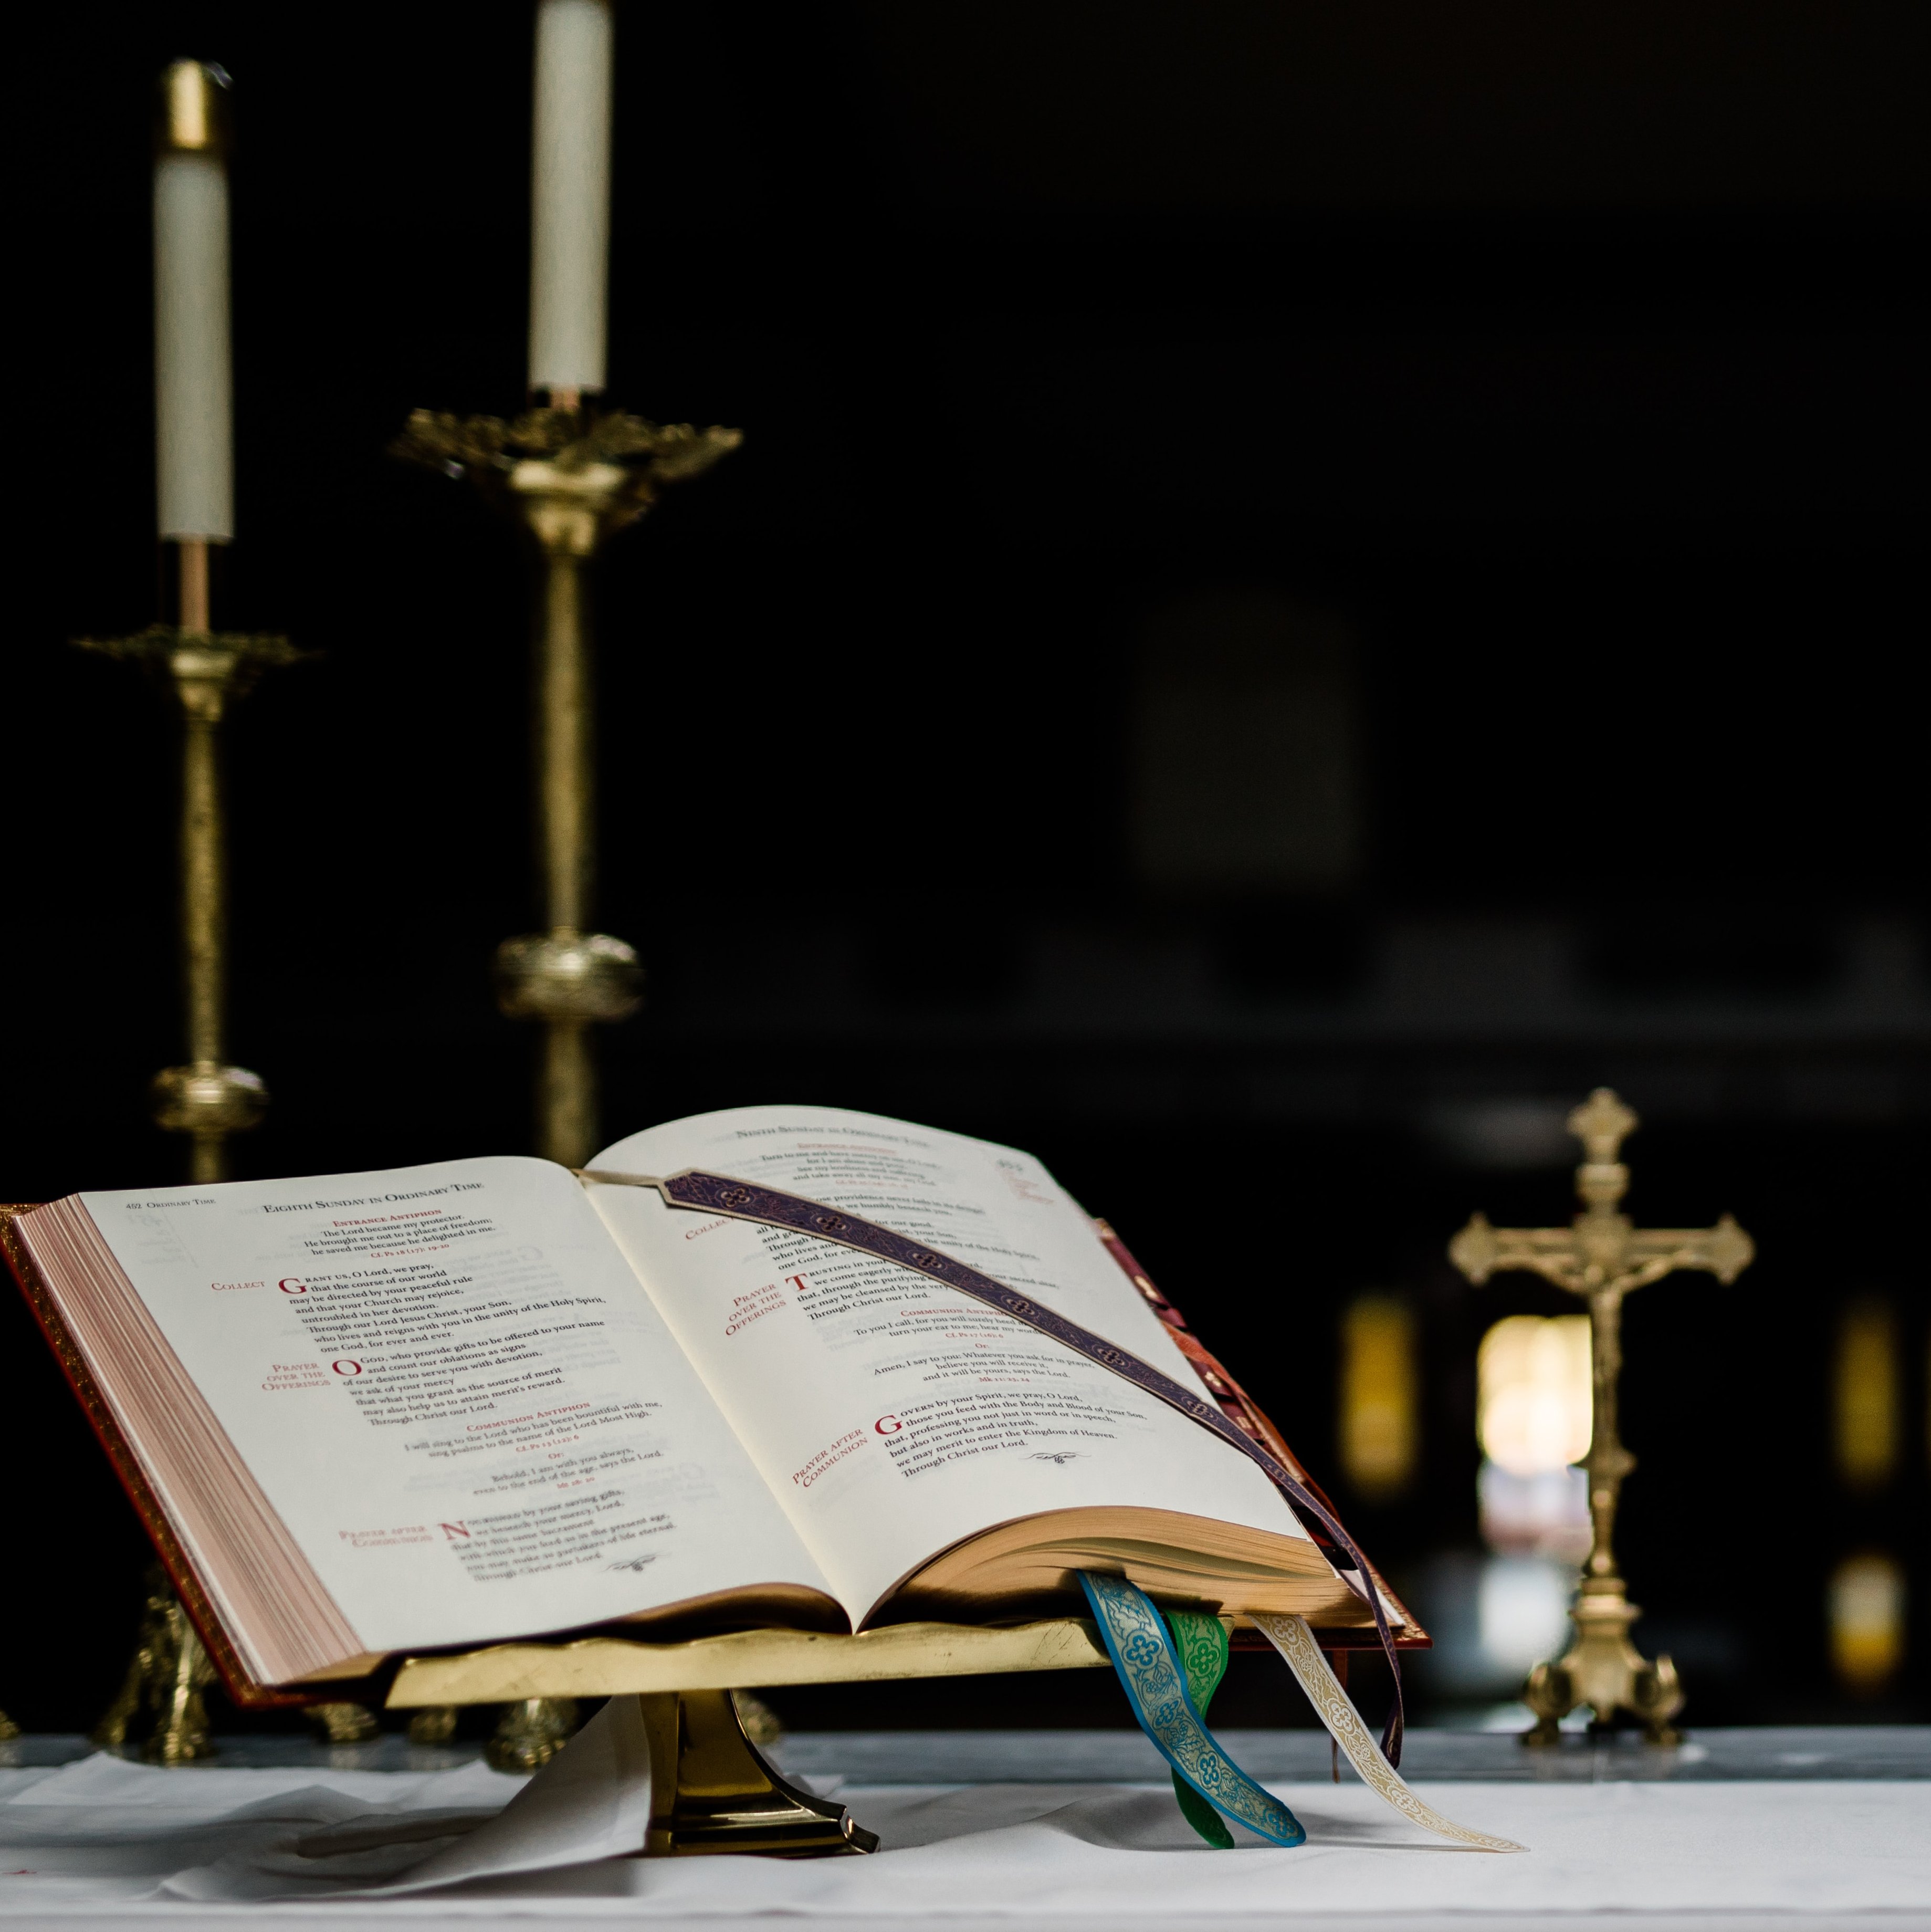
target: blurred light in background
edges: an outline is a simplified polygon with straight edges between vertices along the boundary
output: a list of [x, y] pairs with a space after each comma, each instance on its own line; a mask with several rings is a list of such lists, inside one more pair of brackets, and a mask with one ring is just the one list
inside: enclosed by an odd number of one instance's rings
[[[1415, 1604], [1435, 1640], [1435, 1648], [1417, 1660], [1422, 1681], [1432, 1696], [1491, 1705], [1519, 1696], [1533, 1665], [1557, 1657], [1566, 1648], [1570, 1634], [1567, 1614], [1579, 1575], [1575, 1566], [1549, 1557], [1456, 1551], [1441, 1552], [1416, 1576]], [[1525, 1708], [1516, 1706], [1522, 1723], [1528, 1720]]]
[[1528, 1476], [1564, 1469], [1587, 1454], [1592, 1424], [1589, 1324], [1586, 1316], [1575, 1315], [1546, 1318], [1525, 1316], [1506, 1318], [1489, 1328], [1477, 1352], [1478, 1435], [1486, 1458], [1512, 1474]]
[[1366, 1501], [1378, 1502], [1393, 1499], [1408, 1488], [1415, 1473], [1419, 1444], [1419, 1384], [1417, 1327], [1413, 1312], [1406, 1303], [1392, 1295], [1371, 1294], [1357, 1298], [1344, 1312], [1342, 1324], [1339, 1412], [1339, 1459], [1350, 1485]]
[[1485, 1658], [1511, 1686], [1519, 1685], [1537, 1662], [1555, 1658], [1564, 1649], [1569, 1634], [1568, 1608], [1577, 1577], [1572, 1566], [1538, 1556], [1497, 1556], [1483, 1564], [1477, 1606], [1480, 1642]]
[[1851, 1557], [1840, 1564], [1830, 1581], [1828, 1610], [1832, 1661], [1839, 1678], [1853, 1694], [1868, 1696], [1882, 1691], [1900, 1670], [1905, 1655], [1906, 1582], [1902, 1565], [1888, 1553], [1869, 1552]]
[[1516, 1476], [1491, 1462], [1484, 1462], [1478, 1476], [1480, 1519], [1484, 1540], [1492, 1550], [1509, 1554], [1537, 1554], [1578, 1566], [1588, 1555], [1591, 1538], [1585, 1474], [1579, 1469], [1566, 1468], [1526, 1478]]
[[1588, 1451], [1593, 1416], [1588, 1319], [1577, 1314], [1552, 1318], [1514, 1316], [1495, 1323], [1483, 1338], [1477, 1358], [1477, 1428], [1484, 1460], [1477, 1480], [1483, 1533], [1491, 1548], [1505, 1554], [1540, 1556], [1576, 1564], [1587, 1554], [1590, 1539], [1586, 1476], [1571, 1466]]
[[1890, 1308], [1878, 1300], [1867, 1298], [1853, 1303], [1840, 1316], [1834, 1368], [1834, 1409], [1835, 1455], [1840, 1475], [1851, 1488], [1867, 1490], [1882, 1486], [1895, 1474], [1901, 1449], [1902, 1424], [1900, 1355], [1896, 1319]]
[[1483, 1454], [1477, 1486], [1486, 1557], [1450, 1556], [1430, 1568], [1423, 1596], [1437, 1643], [1426, 1674], [1437, 1691], [1458, 1698], [1517, 1694], [1533, 1665], [1560, 1655], [1570, 1637], [1568, 1611], [1590, 1539], [1586, 1475], [1570, 1466], [1587, 1453], [1593, 1418], [1588, 1318], [1576, 1314], [1552, 1318], [1513, 1316], [1494, 1323], [1477, 1349], [1477, 1433]]

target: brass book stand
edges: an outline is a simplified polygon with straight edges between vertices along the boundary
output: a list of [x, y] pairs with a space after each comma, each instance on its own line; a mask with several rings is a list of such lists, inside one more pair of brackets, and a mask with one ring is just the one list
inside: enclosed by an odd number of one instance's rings
[[457, 1655], [406, 1658], [386, 1699], [388, 1708], [413, 1709], [622, 1695], [639, 1697], [652, 1754], [652, 1808], [643, 1856], [759, 1853], [793, 1857], [872, 1852], [880, 1842], [838, 1803], [799, 1789], [767, 1762], [746, 1732], [732, 1693], [756, 1688], [1108, 1666], [1110, 1660], [1091, 1622], [1066, 1618], [997, 1628], [911, 1622], [853, 1636], [761, 1629], [664, 1645], [600, 1637], [565, 1644], [512, 1643]]

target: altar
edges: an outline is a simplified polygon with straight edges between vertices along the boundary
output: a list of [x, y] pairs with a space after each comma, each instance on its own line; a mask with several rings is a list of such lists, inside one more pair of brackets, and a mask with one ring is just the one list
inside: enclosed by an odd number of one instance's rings
[[1176, 1808], [1163, 1763], [1144, 1736], [1128, 1731], [796, 1733], [772, 1748], [787, 1776], [846, 1804], [883, 1841], [873, 1857], [800, 1861], [740, 1857], [649, 1860], [620, 1856], [388, 1900], [340, 1896], [342, 1888], [249, 1877], [276, 1849], [319, 1832], [429, 1835], [499, 1808], [523, 1781], [487, 1769], [473, 1749], [414, 1746], [397, 1736], [346, 1747], [280, 1738], [225, 1739], [210, 1766], [166, 1771], [91, 1750], [80, 1738], [25, 1737], [0, 1749], [0, 1916], [9, 1925], [104, 1928], [151, 1923], [460, 1925], [537, 1918], [562, 1927], [628, 1920], [727, 1928], [778, 1916], [843, 1928], [937, 1919], [955, 1928], [1080, 1927], [1099, 1921], [1174, 1928], [1245, 1922], [1361, 1932], [1503, 1924], [1528, 1932], [1607, 1914], [1648, 1931], [1753, 1927], [1931, 1926], [1931, 1727], [1870, 1727], [1699, 1731], [1672, 1749], [1568, 1734], [1557, 1749], [1525, 1753], [1512, 1735], [1421, 1730], [1411, 1734], [1404, 1768], [1431, 1803], [1529, 1847], [1526, 1856], [1492, 1857], [1429, 1838], [1357, 1782], [1331, 1783], [1326, 1737], [1316, 1731], [1225, 1731], [1227, 1748], [1306, 1822], [1308, 1843], [1284, 1851], [1249, 1840], [1222, 1853], [1196, 1838]]

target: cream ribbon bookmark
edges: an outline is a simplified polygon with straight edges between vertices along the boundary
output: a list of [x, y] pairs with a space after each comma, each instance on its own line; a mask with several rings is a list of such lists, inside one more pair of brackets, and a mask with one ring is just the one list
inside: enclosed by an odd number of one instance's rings
[[1284, 1658], [1327, 1727], [1365, 1784], [1399, 1812], [1431, 1832], [1483, 1850], [1502, 1852], [1522, 1852], [1528, 1848], [1506, 1839], [1463, 1828], [1451, 1822], [1420, 1800], [1390, 1766], [1335, 1675], [1306, 1620], [1299, 1616], [1253, 1611], [1250, 1617]]

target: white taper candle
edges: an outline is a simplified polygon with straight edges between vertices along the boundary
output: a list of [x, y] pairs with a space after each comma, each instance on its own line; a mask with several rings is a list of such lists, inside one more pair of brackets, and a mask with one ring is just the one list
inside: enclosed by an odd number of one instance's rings
[[540, 0], [536, 16], [532, 160], [532, 224], [529, 382], [533, 390], [595, 392], [604, 387], [610, 212], [613, 24], [610, 0]]
[[228, 182], [223, 155], [216, 76], [196, 62], [177, 62], [163, 74], [163, 131], [154, 180], [154, 211], [158, 532], [163, 539], [228, 542], [234, 534], [229, 304]]

